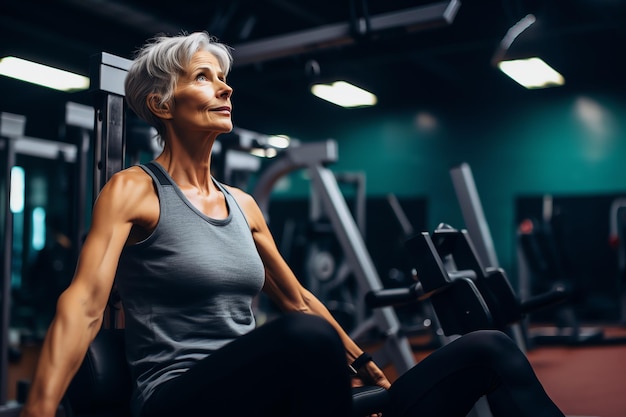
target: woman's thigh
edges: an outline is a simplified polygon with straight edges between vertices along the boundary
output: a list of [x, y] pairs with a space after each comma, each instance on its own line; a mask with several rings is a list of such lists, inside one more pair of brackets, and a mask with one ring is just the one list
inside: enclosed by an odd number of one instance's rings
[[225, 416], [289, 416], [297, 410], [309, 408], [313, 411], [324, 404], [329, 407], [343, 409], [350, 406], [350, 389], [345, 364], [345, 352], [337, 333], [322, 319], [304, 314], [290, 314], [270, 322], [239, 338], [210, 355], [181, 376], [164, 384], [152, 396], [147, 405], [145, 416], [186, 415], [191, 416], [209, 414], [214, 417]]

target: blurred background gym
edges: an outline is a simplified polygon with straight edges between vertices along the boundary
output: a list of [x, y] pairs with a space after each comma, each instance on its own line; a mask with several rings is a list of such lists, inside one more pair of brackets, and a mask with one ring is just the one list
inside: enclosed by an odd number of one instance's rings
[[[158, 33], [205, 30], [233, 47], [234, 67], [227, 80], [232, 87], [235, 131], [219, 140], [217, 178], [267, 200], [268, 221], [282, 253], [304, 283], [323, 299], [337, 318], [363, 343], [378, 346], [386, 323], [371, 322], [372, 310], [364, 301], [369, 290], [413, 287], [421, 267], [404, 243], [410, 236], [447, 229], [467, 230], [483, 266], [500, 268], [520, 301], [557, 289], [567, 292], [562, 302], [531, 311], [509, 329], [527, 353], [546, 389], [568, 416], [626, 416], [622, 387], [626, 384], [626, 88], [623, 77], [626, 72], [626, 2], [622, 0], [393, 0], [255, 0], [148, 2], [136, 0], [3, 0], [0, 4], [0, 231], [3, 247], [0, 408], [19, 399], [18, 381], [29, 377], [58, 295], [70, 282], [81, 241], [89, 227], [90, 209], [98, 187], [97, 112], [93, 109], [107, 87], [93, 85], [109, 56], [125, 64], [144, 41]], [[426, 299], [392, 307], [417, 359], [447, 341], [438, 312]], [[124, 119], [125, 166], [152, 158], [159, 152], [152, 131], [128, 113]], [[83, 76], [85, 84], [58, 90], [15, 78], [32, 70], [12, 68], [23, 59]], [[345, 107], [313, 95], [311, 86], [346, 81], [375, 95], [373, 102]], [[504, 73], [511, 61], [537, 57], [554, 70], [551, 79], [527, 86]], [[337, 186], [360, 234], [356, 241], [349, 231], [337, 229]], [[312, 181], [317, 166], [333, 172], [332, 185]], [[261, 298], [256, 309], [260, 319], [272, 319], [274, 308]], [[336, 146], [336, 156], [306, 150], [319, 144]], [[306, 161], [285, 166], [277, 175], [275, 167], [289, 157]], [[539, 75], [539, 70], [526, 67], [522, 75]], [[366, 264], [352, 253], [366, 251]], [[53, 73], [44, 82], [62, 78]]]

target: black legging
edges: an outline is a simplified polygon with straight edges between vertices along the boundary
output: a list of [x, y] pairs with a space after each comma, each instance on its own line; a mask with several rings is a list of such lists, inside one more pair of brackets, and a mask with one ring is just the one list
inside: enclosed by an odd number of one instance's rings
[[486, 395], [493, 415], [497, 417], [563, 417], [563, 414], [550, 399], [542, 387], [525, 355], [510, 338], [502, 332], [490, 330], [481, 330], [463, 336], [435, 351], [397, 379], [390, 389], [391, 399], [389, 409], [384, 413], [385, 417], [399, 416], [414, 417], [447, 416], [466, 416], [475, 403], [481, 396]]
[[[183, 375], [165, 383], [153, 394], [144, 408], [143, 417], [199, 416], [224, 417], [310, 417], [350, 417], [351, 393], [344, 349], [334, 329], [322, 319], [306, 314], [289, 314], [264, 325], [231, 343], [203, 360]], [[563, 416], [544, 391], [526, 358], [509, 337], [498, 331], [479, 331], [464, 336], [434, 352], [395, 381], [390, 389], [391, 405], [384, 412], [385, 417], [465, 416], [480, 397], [487, 395], [494, 416], [523, 417]]]
[[166, 382], [153, 393], [142, 412], [142, 417], [248, 417], [287, 417], [345, 417], [350, 416], [351, 402], [351, 390], [346, 364], [345, 350], [337, 333], [326, 321], [316, 316], [293, 313], [274, 320], [237, 339], [207, 357], [181, 376]]

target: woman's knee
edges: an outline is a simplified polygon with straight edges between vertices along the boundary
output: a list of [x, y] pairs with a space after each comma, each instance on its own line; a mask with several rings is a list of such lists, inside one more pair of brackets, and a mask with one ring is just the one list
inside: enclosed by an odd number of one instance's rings
[[467, 346], [467, 349], [473, 352], [479, 360], [494, 364], [498, 368], [513, 366], [517, 366], [517, 361], [525, 361], [526, 359], [524, 354], [510, 337], [501, 331], [493, 330], [480, 330], [465, 335], [461, 338]]

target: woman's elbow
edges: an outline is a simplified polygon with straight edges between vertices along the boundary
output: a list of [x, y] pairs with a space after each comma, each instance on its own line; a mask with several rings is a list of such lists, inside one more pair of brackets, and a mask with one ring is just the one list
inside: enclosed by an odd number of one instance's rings
[[89, 296], [89, 293], [78, 288], [70, 286], [58, 297], [57, 304], [56, 316], [64, 318], [70, 321], [79, 321], [85, 323], [90, 327], [99, 325], [102, 321], [104, 310], [107, 304], [101, 305], [93, 297]]

